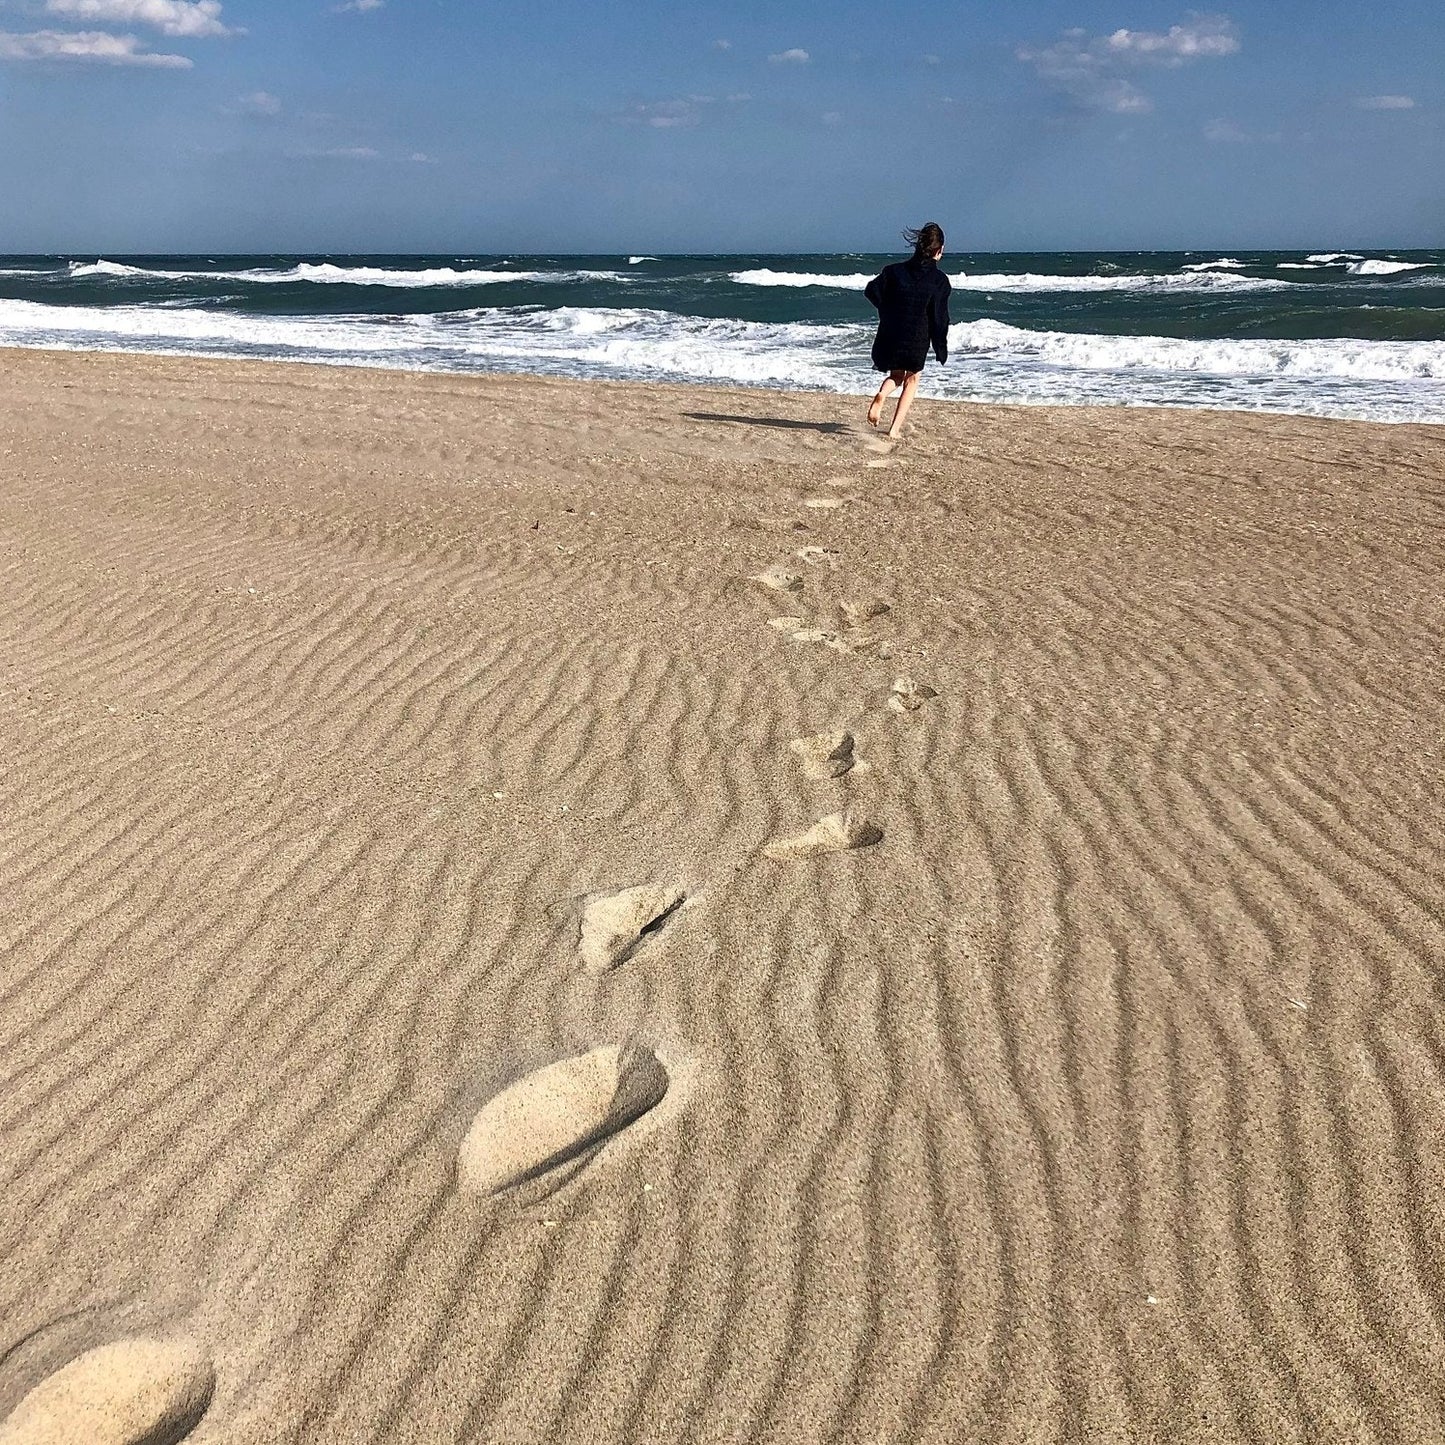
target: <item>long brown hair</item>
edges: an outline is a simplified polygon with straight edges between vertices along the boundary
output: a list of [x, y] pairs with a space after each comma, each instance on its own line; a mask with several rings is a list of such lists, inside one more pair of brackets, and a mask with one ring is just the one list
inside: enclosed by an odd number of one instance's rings
[[943, 249], [945, 239], [943, 230], [937, 223], [931, 221], [917, 229], [908, 228], [902, 232], [904, 239], [914, 247], [915, 259], [931, 259]]

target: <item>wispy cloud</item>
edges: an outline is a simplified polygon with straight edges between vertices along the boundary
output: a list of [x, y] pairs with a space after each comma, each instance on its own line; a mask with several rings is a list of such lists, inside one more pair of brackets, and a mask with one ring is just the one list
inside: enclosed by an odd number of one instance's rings
[[658, 129], [675, 128], [697, 124], [702, 115], [698, 102], [680, 98], [650, 102], [637, 102], [622, 112], [619, 118], [625, 122], [640, 123]]
[[374, 11], [384, 7], [386, 0], [344, 0], [344, 3], [337, 4], [332, 7], [333, 13], [357, 12], [362, 13]]
[[808, 64], [811, 58], [807, 50], [800, 48], [792, 48], [778, 53], [770, 54], [768, 58], [771, 64]]
[[[645, 125], [657, 129], [669, 129], [693, 126], [699, 123], [707, 109], [719, 105], [717, 96], [702, 94], [690, 94], [685, 96], [645, 102], [635, 102], [614, 115], [615, 119], [625, 123]], [[724, 99], [725, 105], [737, 105], [749, 102], [752, 98], [748, 92], [729, 93]]]
[[192, 61], [184, 56], [151, 52], [141, 49], [142, 42], [135, 36], [88, 31], [76, 32], [47, 31], [23, 33], [0, 32], [0, 61], [59, 61], [137, 67], [182, 69], [192, 67]]
[[724, 38], [718, 38], [712, 44], [712, 48], [716, 50], [725, 52], [732, 49], [732, 41]]
[[46, 0], [45, 10], [50, 14], [83, 22], [149, 25], [170, 37], [222, 37], [240, 33], [224, 24], [221, 19], [222, 4], [217, 0]]
[[369, 162], [381, 159], [381, 152], [374, 148], [366, 146], [353, 146], [349, 147], [314, 148], [285, 151], [289, 159], [298, 160], [356, 161]]
[[1252, 137], [1235, 121], [1223, 118], [1217, 118], [1208, 122], [1203, 129], [1204, 138], [1213, 144], [1247, 144]]
[[239, 97], [234, 108], [237, 113], [260, 118], [275, 118], [282, 113], [283, 105], [280, 99], [273, 94], [265, 91], [257, 91]]
[[1232, 21], [1224, 15], [1194, 16], [1190, 23], [1171, 27], [1166, 33], [1119, 29], [1103, 40], [1107, 52], [1114, 55], [1135, 57], [1175, 67], [1194, 59], [1227, 57], [1240, 51], [1240, 42]]
[[1354, 104], [1360, 109], [1382, 111], [1397, 111], [1415, 109], [1417, 103], [1412, 97], [1403, 95], [1378, 95], [1358, 98]]
[[1040, 78], [1085, 107], [1121, 114], [1145, 113], [1153, 109], [1153, 101], [1128, 76], [1144, 69], [1174, 69], [1199, 60], [1223, 58], [1237, 53], [1242, 46], [1232, 19], [1223, 15], [1192, 15], [1188, 21], [1163, 31], [1118, 30], [1106, 35], [1091, 35], [1083, 29], [1066, 30], [1055, 43], [1041, 48], [1025, 46], [1016, 50], [1017, 59], [1033, 67]]

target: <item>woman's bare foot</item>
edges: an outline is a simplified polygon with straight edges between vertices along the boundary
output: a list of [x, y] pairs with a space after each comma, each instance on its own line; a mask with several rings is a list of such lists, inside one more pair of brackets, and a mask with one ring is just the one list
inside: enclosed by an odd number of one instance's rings
[[875, 429], [879, 426], [881, 415], [882, 397], [875, 397], [868, 410], [867, 417], [868, 424]]

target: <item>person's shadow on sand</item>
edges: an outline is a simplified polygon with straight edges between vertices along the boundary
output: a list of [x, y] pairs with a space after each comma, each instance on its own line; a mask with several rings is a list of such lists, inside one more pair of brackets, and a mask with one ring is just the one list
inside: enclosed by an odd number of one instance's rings
[[799, 420], [701, 412], [689, 412], [681, 415], [694, 420], [732, 423], [786, 429], [812, 430], [829, 434], [842, 434], [852, 430], [845, 422], [814, 422]]

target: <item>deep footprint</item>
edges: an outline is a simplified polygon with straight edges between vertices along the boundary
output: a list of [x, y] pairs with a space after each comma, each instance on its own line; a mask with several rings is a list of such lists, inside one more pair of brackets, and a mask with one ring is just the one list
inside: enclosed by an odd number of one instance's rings
[[802, 592], [804, 579], [780, 566], [775, 565], [752, 577], [751, 580], [772, 591], [779, 591], [793, 593]]
[[860, 603], [844, 602], [840, 603], [840, 610], [849, 626], [858, 627], [873, 619], [887, 615], [892, 611], [892, 606], [881, 598], [873, 598]]
[[837, 732], [796, 739], [790, 743], [790, 749], [801, 758], [805, 775], [814, 780], [836, 779], [848, 773], [855, 765], [853, 734], [846, 732]]
[[894, 682], [886, 704], [889, 708], [900, 713], [917, 711], [925, 700], [936, 698], [938, 694], [936, 690], [907, 676], [900, 676]]
[[582, 1163], [610, 1138], [656, 1106], [666, 1094], [670, 1080], [666, 1069], [653, 1053], [640, 1046], [607, 1045], [541, 1068], [505, 1089], [479, 1111], [461, 1145], [458, 1157], [458, 1182], [465, 1191], [491, 1195], [575, 1161]]
[[193, 1430], [208, 1410], [215, 1388], [215, 1372], [209, 1360], [191, 1343], [135, 1338], [100, 1346], [74, 1359], [29, 1392], [0, 1426], [0, 1445], [175, 1445]]
[[846, 811], [826, 816], [806, 832], [795, 837], [775, 840], [765, 845], [763, 852], [770, 858], [781, 861], [797, 860], [829, 853], [855, 850], [872, 846], [883, 840], [882, 829], [870, 821]]
[[584, 910], [580, 930], [579, 953], [588, 972], [602, 973], [621, 964], [631, 957], [641, 940], [662, 925], [686, 900], [686, 890], [673, 885], [651, 884], [632, 888], [592, 901]]

